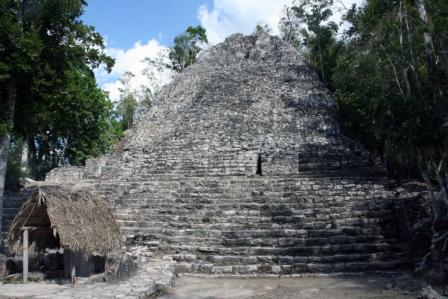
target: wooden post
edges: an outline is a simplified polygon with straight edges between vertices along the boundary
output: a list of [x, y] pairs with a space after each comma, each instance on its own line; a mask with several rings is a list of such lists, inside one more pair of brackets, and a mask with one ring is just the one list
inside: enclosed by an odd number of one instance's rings
[[23, 283], [27, 283], [28, 279], [28, 262], [29, 256], [28, 252], [29, 242], [28, 237], [29, 239], [29, 231], [27, 227], [23, 227]]
[[76, 272], [75, 263], [76, 265], [75, 259], [75, 255], [73, 251], [70, 251], [70, 282], [73, 286], [75, 283]]

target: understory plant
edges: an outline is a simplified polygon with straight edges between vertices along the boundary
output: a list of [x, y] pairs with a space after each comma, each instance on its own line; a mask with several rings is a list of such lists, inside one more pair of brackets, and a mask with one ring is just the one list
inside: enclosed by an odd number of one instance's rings
[[[424, 256], [421, 262], [418, 266], [416, 270], [426, 278], [434, 282], [442, 282], [448, 280], [448, 148], [446, 145], [443, 151], [424, 155], [420, 151], [419, 158], [420, 170], [427, 189], [428, 196], [430, 200], [431, 217], [430, 226], [430, 246], [428, 251]], [[437, 162], [432, 158], [423, 158], [423, 156], [430, 157], [440, 157]]]

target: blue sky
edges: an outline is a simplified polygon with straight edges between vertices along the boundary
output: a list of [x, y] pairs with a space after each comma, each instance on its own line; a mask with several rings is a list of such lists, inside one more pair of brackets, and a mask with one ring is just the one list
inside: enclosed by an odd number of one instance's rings
[[122, 48], [126, 49], [130, 48], [138, 41], [146, 41], [153, 38], [157, 39], [161, 44], [167, 46], [171, 45], [174, 36], [180, 33], [190, 25], [199, 25], [200, 21], [197, 17], [197, 10], [202, 5], [212, 6], [212, 0], [89, 0], [83, 19], [87, 24], [95, 26], [97, 30], [107, 39], [108, 46], [116, 48]]
[[[137, 91], [145, 87], [154, 89], [169, 82], [172, 73], [166, 70], [161, 72], [157, 71], [151, 79], [143, 73], [146, 67], [145, 58], [166, 57], [167, 50], [176, 35], [181, 33], [190, 25], [201, 25], [206, 29], [210, 47], [222, 41], [232, 33], [252, 34], [258, 22], [266, 24], [272, 29], [272, 34], [278, 34], [278, 23], [285, 5], [290, 6], [293, 0], [89, 0], [83, 18], [86, 24], [93, 25], [100, 34], [105, 38], [107, 46], [106, 52], [115, 59], [116, 63], [110, 74], [101, 69], [96, 70], [96, 78], [100, 87], [109, 92], [110, 98], [114, 101], [118, 100], [121, 86], [119, 79], [126, 72], [132, 72], [134, 76], [131, 82], [131, 89]], [[337, 0], [335, 7], [336, 14], [333, 20], [338, 21], [344, 9], [354, 3], [361, 4], [364, 0]]]

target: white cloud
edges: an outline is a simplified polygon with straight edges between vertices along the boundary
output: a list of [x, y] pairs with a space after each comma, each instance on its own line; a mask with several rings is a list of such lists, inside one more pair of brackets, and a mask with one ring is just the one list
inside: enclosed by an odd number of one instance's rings
[[[292, 0], [214, 0], [211, 10], [206, 6], [200, 6], [197, 11], [197, 16], [201, 24], [206, 29], [209, 40], [212, 45], [222, 41], [228, 36], [237, 32], [245, 34], [249, 34], [253, 32], [257, 23], [265, 23], [271, 28], [273, 34], [278, 34], [278, 25], [282, 12], [284, 6], [292, 4]], [[157, 88], [170, 82], [172, 75], [172, 71], [153, 69], [153, 79], [151, 80], [142, 73], [147, 64], [142, 61], [147, 57], [156, 58], [161, 54], [167, 61], [167, 47], [162, 46], [156, 39], [152, 39], [145, 43], [136, 42], [133, 47], [127, 50], [108, 46], [106, 53], [115, 59], [116, 63], [110, 75], [103, 69], [97, 69], [95, 72], [98, 83], [104, 90], [108, 91], [112, 100], [116, 102], [119, 98], [119, 89], [121, 86], [119, 79], [125, 72], [130, 71], [135, 75], [131, 81], [131, 88], [137, 91], [143, 86], [153, 88]], [[364, 0], [342, 0], [337, 1], [334, 20], [339, 21], [345, 7], [350, 7], [353, 2], [360, 6]], [[159, 39], [163, 37], [163, 33], [159, 33]]]
[[151, 58], [153, 59], [161, 56], [165, 59], [167, 59], [167, 48], [159, 44], [158, 40], [152, 39], [145, 44], [137, 41], [132, 48], [126, 50], [118, 48], [107, 48], [106, 53], [115, 59], [115, 64], [111, 73], [109, 75], [105, 70], [101, 69], [96, 71], [96, 77], [99, 84], [104, 90], [109, 92], [112, 101], [117, 101], [119, 98], [119, 89], [121, 86], [119, 79], [124, 73], [129, 71], [134, 74], [134, 76], [131, 81], [131, 89], [138, 90], [143, 86], [154, 89], [169, 82], [172, 74], [172, 72], [168, 70], [158, 70], [156, 69], [153, 71], [154, 75], [152, 79], [143, 74], [143, 71], [147, 65], [144, 61], [145, 58]]
[[286, 4], [290, 4], [291, 0], [238, 0], [213, 0], [213, 9], [211, 10], [206, 6], [200, 6], [198, 10], [197, 16], [202, 25], [207, 31], [208, 38], [211, 44], [215, 44], [221, 41], [229, 35], [237, 32], [247, 34], [253, 32], [257, 23], [262, 22], [270, 26], [274, 34], [278, 33], [277, 25], [280, 19], [282, 9]]
[[[210, 10], [205, 4], [199, 7], [197, 13], [197, 17], [202, 25], [207, 31], [208, 38], [211, 44], [215, 44], [222, 41], [228, 36], [234, 33], [238, 33], [249, 34], [253, 32], [257, 23], [261, 22], [267, 24], [272, 30], [272, 34], [278, 34], [278, 24], [281, 17], [282, 10], [285, 5], [291, 5], [292, 0], [213, 0], [213, 9]], [[360, 5], [364, 0], [340, 0], [336, 5], [337, 8], [349, 7], [354, 3]], [[339, 22], [342, 11], [338, 9], [335, 18]]]

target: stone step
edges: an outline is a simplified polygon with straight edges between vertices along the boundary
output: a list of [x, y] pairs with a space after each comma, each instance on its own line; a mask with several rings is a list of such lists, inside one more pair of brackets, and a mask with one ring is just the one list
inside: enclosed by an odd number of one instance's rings
[[275, 230], [275, 229], [268, 231], [264, 234], [255, 231], [242, 234], [235, 234], [235, 231], [222, 232], [214, 230], [213, 231], [203, 230], [184, 230], [178, 232], [174, 229], [159, 227], [161, 228], [152, 228], [129, 230], [121, 230], [126, 235], [133, 235], [142, 234], [146, 236], [149, 236], [157, 234], [162, 234], [166, 236], [176, 236], [180, 238], [188, 237], [207, 238], [238, 239], [242, 239], [251, 238], [256, 239], [285, 238], [289, 238], [293, 237], [297, 239], [297, 242], [303, 242], [303, 240], [314, 239], [345, 239], [350, 240], [356, 238], [367, 239], [378, 238], [378, 236], [382, 236], [385, 238], [389, 238], [392, 236], [385, 236], [378, 230], [370, 229], [366, 230], [366, 234], [355, 236], [343, 235], [345, 234], [331, 236], [321, 235], [317, 233], [309, 232], [303, 233], [299, 230], [295, 231], [289, 228], [287, 232], [283, 230]]
[[[294, 209], [299, 210], [313, 209], [318, 211], [322, 209], [329, 211], [331, 208], [340, 210], [345, 207], [348, 210], [360, 209], [361, 210], [389, 210], [389, 204], [393, 200], [389, 198], [359, 199], [359, 202], [352, 202], [339, 196], [316, 199], [316, 196], [309, 196], [296, 199], [286, 198], [280, 198], [275, 202], [273, 198], [261, 199], [227, 198], [213, 199], [202, 197], [191, 197], [187, 199], [171, 198], [164, 199], [160, 198], [146, 199], [142, 198], [140, 202], [135, 199], [116, 204], [116, 208], [122, 210], [131, 209], [138, 210], [140, 204], [140, 209], [156, 209], [154, 208], [182, 210], [186, 209], [191, 210], [207, 208], [211, 210], [257, 210], [270, 211]], [[358, 198], [353, 198], [353, 200], [358, 200]]]
[[297, 224], [310, 222], [325, 223], [331, 224], [340, 222], [340, 220], [345, 220], [350, 223], [364, 224], [385, 222], [394, 217], [394, 213], [390, 211], [361, 211], [357, 210], [350, 212], [338, 213], [334, 211], [326, 213], [310, 212], [301, 213], [288, 211], [284, 212], [267, 212], [261, 213], [257, 211], [242, 213], [238, 213], [234, 211], [227, 211], [219, 212], [207, 210], [193, 210], [171, 211], [169, 209], [158, 211], [143, 211], [132, 213], [132, 211], [127, 213], [115, 214], [116, 219], [139, 221], [145, 222], [149, 221], [158, 221], [178, 223], [249, 223], [247, 222], [287, 224], [292, 222]]
[[340, 194], [326, 195], [315, 194], [303, 195], [296, 194], [286, 195], [255, 197], [250, 195], [226, 196], [221, 194], [205, 195], [192, 195], [184, 196], [164, 194], [160, 196], [152, 194], [145, 196], [124, 195], [125, 200], [120, 200], [118, 204], [124, 208], [136, 208], [139, 206], [168, 206], [176, 205], [188, 207], [191, 209], [194, 208], [194, 204], [200, 204], [214, 208], [224, 207], [239, 206], [249, 208], [265, 208], [269, 205], [274, 208], [282, 205], [303, 207], [318, 207], [319, 204], [330, 206], [364, 207], [387, 206], [387, 200], [393, 200], [392, 195], [384, 196], [372, 195], [363, 197], [357, 196], [340, 196], [345, 193], [338, 193]]
[[181, 236], [177, 235], [169, 234], [165, 231], [153, 231], [151, 234], [145, 235], [145, 238], [160, 240], [167, 246], [178, 251], [177, 245], [184, 246], [197, 249], [206, 245], [214, 247], [236, 248], [243, 246], [258, 246], [272, 248], [307, 248], [323, 250], [327, 250], [326, 247], [330, 245], [342, 245], [342, 249], [352, 248], [357, 245], [359, 250], [364, 250], [369, 244], [375, 246], [371, 248], [378, 249], [380, 245], [391, 249], [395, 246], [390, 247], [391, 243], [393, 246], [398, 241], [394, 239], [386, 239], [381, 235], [369, 235], [352, 237], [348, 236], [322, 237], [315, 237], [289, 238], [281, 235], [275, 236], [271, 235], [263, 236], [251, 236], [249, 235], [245, 238], [241, 237], [229, 238], [219, 238], [206, 236], [206, 233], [202, 234], [194, 234]]
[[[296, 174], [292, 174], [287, 176], [275, 175], [277, 176], [235, 175], [236, 176], [228, 175], [210, 176], [206, 177], [198, 176], [185, 176], [181, 174], [171, 174], [171, 173], [156, 175], [149, 175], [146, 177], [132, 177], [128, 179], [118, 176], [112, 177], [104, 180], [103, 186], [112, 185], [118, 183], [121, 185], [140, 185], [149, 186], [171, 182], [181, 182], [192, 183], [209, 182], [206, 184], [216, 183], [222, 185], [231, 182], [240, 182], [242, 187], [251, 183], [269, 183], [276, 184], [289, 182], [297, 184], [311, 182], [340, 183], [347, 185], [354, 183], [359, 185], [364, 184], [374, 184], [378, 187], [388, 182], [387, 178], [383, 176], [377, 176], [373, 175], [369, 176], [362, 175], [362, 172], [358, 172], [354, 170], [349, 172], [333, 171], [335, 172], [309, 172]], [[99, 184], [96, 180], [87, 178], [82, 182], [85, 184]]]
[[228, 247], [245, 245], [258, 246], [286, 247], [305, 246], [324, 246], [329, 244], [333, 245], [367, 243], [371, 242], [377, 244], [384, 241], [384, 237], [380, 235], [373, 236], [368, 236], [348, 237], [344, 236], [328, 238], [305, 238], [301, 239], [293, 238], [285, 238], [269, 236], [256, 238], [249, 236], [246, 238], [215, 238], [192, 236], [164, 236], [163, 241], [167, 244], [204, 244], [228, 246]]
[[[227, 186], [201, 186], [198, 182], [197, 186], [185, 186], [174, 184], [168, 184], [165, 186], [130, 186], [125, 190], [118, 190], [118, 193], [124, 195], [136, 194], [142, 197], [146, 195], [172, 196], [173, 195], [184, 196], [215, 195], [219, 194], [233, 197], [237, 196], [250, 197], [260, 197], [279, 196], [281, 197], [295, 195], [332, 195], [359, 196], [362, 198], [367, 195], [388, 195], [392, 194], [390, 191], [364, 186], [360, 188], [350, 187], [339, 187], [315, 185], [308, 184], [298, 186], [286, 183], [278, 187], [261, 184], [255, 184], [245, 187], [234, 187], [230, 184]], [[111, 192], [108, 189], [97, 189], [101, 191]], [[171, 187], [167, 190], [163, 188]]]
[[169, 255], [172, 259], [178, 262], [195, 262], [202, 261], [210, 263], [216, 266], [223, 266], [225, 265], [230, 266], [262, 264], [283, 265], [310, 263], [333, 264], [343, 262], [361, 262], [376, 261], [399, 260], [404, 260], [404, 255], [397, 254], [392, 258], [388, 252], [378, 252], [380, 253], [361, 254], [351, 254], [349, 255], [341, 254], [318, 256], [272, 256], [267, 255], [259, 256], [224, 255], [215, 255], [211, 254], [206, 256], [202, 255], [188, 254], [177, 254]]
[[[180, 186], [171, 185], [166, 187], [170, 190], [163, 190], [164, 187], [130, 187], [125, 191], [119, 191], [114, 195], [121, 196], [125, 196], [130, 200], [135, 199], [156, 198], [171, 198], [175, 196], [178, 198], [208, 196], [214, 198], [220, 196], [224, 196], [224, 198], [242, 198], [246, 199], [261, 198], [267, 199], [272, 198], [293, 199], [306, 197], [319, 196], [329, 197], [336, 196], [340, 196], [363, 199], [384, 198], [393, 198], [394, 193], [386, 190], [373, 190], [366, 187], [361, 189], [350, 188], [344, 189], [318, 190], [319, 186], [316, 187], [311, 185], [304, 186], [300, 188], [288, 188], [284, 185], [282, 190], [273, 190], [263, 186], [253, 186], [239, 190], [232, 189], [231, 187], [212, 187], [209, 189], [205, 187], [197, 187], [197, 190], [187, 189]], [[97, 189], [99, 193], [109, 194], [113, 192], [109, 190]]]
[[231, 187], [242, 188], [255, 185], [260, 186], [260, 184], [272, 186], [280, 186], [288, 184], [297, 186], [309, 184], [314, 185], [319, 184], [327, 186], [340, 185], [347, 187], [358, 189], [370, 185], [373, 189], [384, 190], [384, 186], [388, 181], [386, 177], [362, 176], [354, 170], [343, 174], [339, 171], [327, 174], [322, 172], [315, 173], [314, 176], [310, 173], [285, 176], [221, 176], [215, 177], [211, 176], [205, 177], [186, 177], [182, 175], [153, 175], [146, 178], [131, 178], [128, 180], [114, 178], [102, 181], [100, 185], [96, 180], [84, 180], [83, 184], [89, 184], [101, 186], [103, 188], [110, 186], [139, 186], [143, 187], [152, 186], [162, 186], [167, 184], [174, 185], [186, 184], [186, 186], [202, 183], [204, 187], [211, 186], [226, 186], [238, 183], [238, 184]]
[[241, 216], [227, 217], [210, 217], [206, 215], [191, 216], [163, 215], [157, 215], [138, 216], [133, 219], [117, 217], [120, 220], [124, 221], [125, 227], [129, 226], [139, 226], [146, 227], [156, 222], [164, 223], [168, 228], [168, 226], [180, 228], [192, 228], [199, 227], [212, 228], [215, 223], [220, 227], [225, 224], [241, 227], [245, 225], [258, 227], [261, 229], [265, 228], [280, 227], [287, 228], [288, 226], [296, 229], [303, 228], [334, 228], [350, 226], [357, 227], [361, 227], [374, 226], [379, 227], [390, 219], [378, 217], [348, 217], [344, 218], [319, 216], [311, 217], [291, 216], [285, 217], [281, 216], [275, 217], [270, 216], [264, 217]]
[[265, 229], [258, 227], [250, 228], [238, 226], [239, 227], [225, 226], [220, 227], [212, 226], [205, 226], [205, 225], [194, 228], [189, 228], [179, 229], [168, 226], [162, 222], [153, 222], [150, 225], [141, 227], [124, 227], [121, 229], [140, 230], [149, 229], [153, 231], [163, 231], [168, 235], [193, 235], [197, 234], [201, 236], [213, 236], [218, 237], [222, 236], [231, 237], [245, 237], [250, 236], [259, 238], [268, 236], [274, 233], [278, 236], [295, 237], [321, 237], [358, 236], [382, 235], [382, 229], [377, 227], [351, 227], [349, 226], [338, 228], [318, 229], [320, 228], [308, 229], [291, 229], [280, 227]]
[[14, 217], [16, 213], [17, 213], [21, 206], [15, 207], [10, 207], [12, 206], [6, 207], [4, 205], [3, 210], [3, 215], [14, 215]]
[[184, 262], [178, 263], [176, 268], [178, 272], [189, 273], [201, 273], [215, 275], [223, 275], [227, 276], [234, 275], [288, 275], [310, 273], [351, 273], [355, 272], [388, 271], [393, 271], [409, 269], [410, 267], [408, 262], [401, 260], [392, 260], [388, 261], [370, 261], [330, 263], [302, 263], [275, 265], [267, 264], [239, 265], [216, 266], [211, 263], [201, 262]]
[[[378, 219], [374, 222], [370, 219], [359, 219], [355, 222], [351, 222], [344, 220], [340, 220], [339, 222], [331, 223], [320, 222], [294, 223], [290, 224], [286, 223], [278, 224], [270, 222], [263, 223], [243, 222], [239, 223], [235, 222], [231, 223], [227, 222], [211, 222], [207, 223], [203, 222], [192, 222], [188, 223], [182, 222], [146, 222], [135, 222], [131, 225], [121, 226], [122, 231], [140, 231], [144, 233], [148, 230], [152, 230], [156, 229], [167, 230], [169, 229], [174, 230], [174, 233], [181, 232], [190, 232], [200, 230], [211, 231], [216, 230], [225, 231], [256, 230], [261, 232], [274, 231], [284, 232], [286, 234], [290, 234], [293, 230], [299, 235], [301, 230], [310, 231], [320, 231], [324, 229], [338, 228], [347, 228], [360, 229], [364, 234], [372, 232], [382, 234], [384, 229], [378, 225], [382, 220]], [[158, 227], [154, 225], [158, 223]]]
[[248, 244], [234, 245], [227, 247], [220, 245], [213, 245], [208, 246], [201, 243], [175, 244], [165, 244], [162, 239], [160, 250], [170, 253], [201, 253], [204, 255], [240, 255], [251, 256], [266, 255], [289, 256], [314, 256], [318, 255], [322, 256], [327, 255], [344, 254], [348, 255], [353, 254], [360, 254], [389, 252], [393, 256], [394, 251], [396, 251], [394, 244], [384, 243], [363, 243], [341, 244], [334, 245], [328, 244], [324, 246], [302, 246], [285, 248], [281, 247], [261, 246], [256, 246]]
[[367, 217], [369, 218], [386, 217], [395, 213], [393, 210], [382, 206], [369, 207], [357, 206], [349, 206], [344, 207], [337, 205], [330, 205], [312, 208], [307, 205], [295, 205], [271, 207], [268, 204], [256, 209], [244, 208], [240, 209], [233, 205], [230, 207], [220, 209], [206, 204], [195, 204], [193, 203], [189, 206], [184, 206], [168, 205], [167, 204], [150, 206], [143, 204], [139, 209], [137, 205], [130, 207], [128, 206], [121, 209], [117, 207], [112, 208], [116, 215], [122, 215], [131, 214], [135, 217], [169, 216], [184, 217], [198, 217], [202, 216], [213, 217], [273, 217], [314, 217], [323, 218], [318, 216], [331, 216], [340, 215], [340, 217], [354, 218], [355, 217]]
[[352, 208], [348, 207], [345, 209], [337, 207], [330, 207], [318, 209], [302, 208], [295, 206], [291, 206], [287, 208], [279, 209], [272, 208], [254, 209], [255, 210], [234, 208], [224, 209], [212, 209], [205, 206], [198, 206], [181, 209], [183, 208], [155, 207], [147, 208], [144, 205], [140, 210], [136, 208], [132, 209], [115, 210], [117, 215], [121, 215], [130, 214], [141, 219], [145, 217], [149, 218], [154, 217], [172, 217], [169, 219], [174, 219], [199, 218], [208, 217], [216, 219], [239, 218], [250, 217], [253, 219], [259, 218], [264, 219], [268, 218], [281, 220], [280, 217], [293, 218], [297, 221], [297, 217], [302, 218], [316, 218], [319, 220], [326, 220], [337, 217], [355, 218], [360, 217], [373, 218], [393, 216], [394, 212], [381, 207], [375, 208]]

